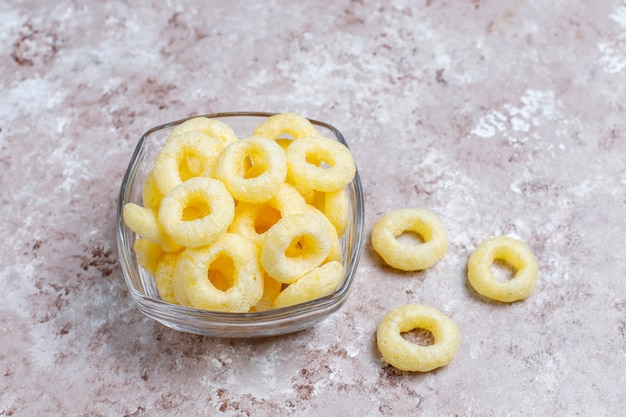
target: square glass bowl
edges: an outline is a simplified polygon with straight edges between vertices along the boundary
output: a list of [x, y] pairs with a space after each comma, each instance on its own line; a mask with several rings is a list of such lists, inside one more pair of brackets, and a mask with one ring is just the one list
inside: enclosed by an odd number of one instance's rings
[[[339, 287], [330, 295], [298, 305], [268, 311], [241, 313], [231, 313], [201, 310], [167, 303], [161, 300], [156, 287], [154, 277], [138, 264], [133, 248], [137, 235], [125, 225], [122, 214], [124, 205], [130, 202], [142, 205], [142, 189], [146, 176], [152, 168], [154, 159], [172, 130], [188, 118], [151, 128], [141, 137], [131, 159], [121, 185], [117, 209], [117, 242], [120, 261], [125, 279], [132, 298], [142, 313], [173, 329], [185, 332], [216, 337], [249, 337], [272, 336], [299, 331], [314, 325], [339, 309], [346, 300], [353, 282], [361, 252], [363, 236], [364, 210], [363, 194], [358, 169], [353, 181], [347, 187], [349, 202], [349, 224], [341, 242], [344, 260], [345, 276]], [[217, 119], [229, 125], [240, 139], [249, 136], [255, 127], [274, 113], [249, 112], [233, 112], [201, 115], [205, 117]], [[323, 136], [336, 140], [347, 146], [344, 136], [334, 126], [318, 121], [310, 120]]]

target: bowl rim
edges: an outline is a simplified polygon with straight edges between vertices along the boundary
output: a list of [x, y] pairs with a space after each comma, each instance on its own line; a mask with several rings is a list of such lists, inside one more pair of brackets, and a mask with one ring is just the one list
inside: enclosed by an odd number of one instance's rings
[[[173, 327], [159, 314], [154, 314], [154, 309], [163, 309], [174, 314], [204, 319], [222, 329], [222, 331], [197, 332], [192, 330], [178, 329], [195, 333], [207, 334], [222, 333], [230, 335], [237, 332], [237, 327], [246, 328], [260, 328], [268, 324], [288, 323], [295, 318], [307, 317], [314, 319], [319, 316], [318, 321], [329, 315], [343, 305], [352, 286], [362, 251], [364, 226], [364, 197], [358, 167], [357, 167], [353, 181], [347, 186], [353, 189], [352, 199], [356, 215], [354, 219], [355, 237], [353, 244], [354, 249], [344, 263], [346, 267], [344, 280], [341, 286], [329, 295], [292, 306], [255, 312], [236, 313], [205, 310], [172, 304], [150, 296], [146, 290], [140, 291], [130, 277], [135, 267], [140, 274], [139, 266], [130, 260], [123, 248], [131, 249], [124, 232], [129, 233], [123, 219], [123, 206], [130, 200], [129, 196], [138, 170], [141, 165], [141, 153], [145, 151], [145, 142], [156, 132], [176, 126], [192, 118], [203, 117], [215, 119], [222, 119], [242, 117], [268, 117], [282, 113], [274, 112], [238, 111], [200, 114], [161, 124], [148, 129], [140, 138], [134, 150], [122, 180], [118, 196], [117, 208], [116, 231], [118, 254], [126, 283], [132, 297], [142, 312], [168, 326]], [[343, 135], [334, 125], [317, 120], [307, 118], [313, 125], [320, 126], [332, 132], [337, 141], [350, 148]], [[348, 238], [345, 234], [342, 239]]]

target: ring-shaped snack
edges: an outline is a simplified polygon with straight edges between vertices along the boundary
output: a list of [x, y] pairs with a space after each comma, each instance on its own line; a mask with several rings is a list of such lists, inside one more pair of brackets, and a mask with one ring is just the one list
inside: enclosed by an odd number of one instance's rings
[[223, 148], [222, 144], [215, 139], [199, 131], [189, 131], [174, 137], [168, 141], [156, 156], [152, 173], [159, 191], [164, 195], [176, 186], [188, 179], [195, 177], [212, 177], [218, 157]]
[[317, 191], [329, 192], [336, 191], [350, 183], [354, 178], [356, 171], [356, 166], [350, 150], [340, 142], [324, 137], [318, 136], [316, 137], [307, 137], [294, 141], [285, 151], [287, 158], [287, 176], [294, 182]]
[[150, 274], [154, 276], [160, 258], [165, 253], [160, 245], [144, 238], [137, 238], [133, 244], [133, 248], [137, 256], [137, 263], [145, 269]]
[[173, 287], [173, 280], [174, 272], [179, 254], [180, 253], [165, 253], [159, 260], [156, 267], [154, 275], [156, 288], [162, 300], [169, 303], [178, 304]]
[[[263, 272], [259, 264], [258, 257], [259, 250], [255, 244], [236, 234], [223, 233], [213, 244], [198, 248], [189, 248], [182, 252], [177, 263], [175, 273], [179, 278], [184, 288], [184, 292], [189, 301], [195, 308], [214, 311], [241, 312], [248, 312], [252, 306], [256, 305], [263, 295]], [[230, 288], [220, 289], [208, 278], [213, 263], [221, 259], [222, 263], [227, 258], [232, 267], [221, 271], [226, 275], [232, 270], [232, 276], [225, 277], [230, 281]]]
[[294, 139], [300, 139], [304, 137], [315, 136], [320, 136], [319, 132], [312, 124], [309, 120], [302, 116], [294, 113], [283, 113], [271, 116], [257, 126], [253, 132], [253, 136], [261, 136], [275, 141], [280, 139], [282, 135], [288, 134]]
[[307, 204], [304, 212], [308, 212], [318, 216], [327, 224], [328, 233], [330, 241], [330, 249], [328, 254], [322, 263], [326, 263], [332, 261], [337, 261], [342, 262], [343, 256], [342, 248], [337, 232], [335, 228], [330, 221], [320, 210], [313, 206], [309, 204]]
[[123, 217], [127, 226], [141, 237], [159, 245], [167, 252], [175, 252], [181, 249], [181, 245], [173, 240], [162, 227], [158, 219], [156, 211], [133, 203], [125, 203], [123, 210]]
[[[512, 302], [525, 299], [533, 292], [538, 276], [538, 265], [535, 256], [524, 242], [507, 236], [500, 236], [483, 241], [470, 256], [468, 262], [468, 279], [473, 288], [479, 293], [491, 299], [503, 302]], [[504, 281], [497, 279], [492, 270], [492, 264], [496, 261], [502, 261], [515, 269], [515, 274], [511, 279]]]
[[222, 148], [227, 146], [231, 143], [237, 141], [238, 139], [233, 129], [225, 123], [218, 120], [200, 116], [187, 120], [176, 127], [171, 133], [166, 141], [167, 142], [179, 135], [188, 132], [201, 132], [208, 136], [216, 139], [222, 144]]
[[[196, 177], [183, 182], [168, 192], [164, 197], [159, 208], [158, 219], [164, 230], [177, 243], [186, 247], [197, 247], [210, 244], [221, 234], [226, 232], [233, 219], [235, 206], [233, 199], [226, 188], [219, 180], [203, 177]], [[186, 219], [186, 215], [189, 209], [196, 214], [197, 218]]]
[[283, 284], [277, 281], [272, 278], [266, 273], [264, 273], [264, 281], [263, 294], [261, 298], [256, 305], [251, 308], [250, 312], [257, 312], [270, 310], [274, 308], [273, 305], [275, 299], [280, 293], [282, 289]]
[[338, 237], [342, 237], [347, 228], [349, 221], [349, 201], [347, 192], [345, 187], [343, 187], [337, 191], [327, 192], [314, 191], [312, 201], [308, 202], [321, 211], [326, 216], [336, 229]]
[[344, 268], [342, 263], [338, 261], [330, 261], [310, 271], [297, 281], [289, 285], [278, 294], [273, 303], [273, 308], [280, 308], [302, 303], [320, 298], [331, 294], [341, 283], [344, 276]]
[[[286, 156], [284, 151], [275, 141], [259, 136], [252, 136], [231, 144], [224, 149], [218, 158], [215, 168], [215, 177], [223, 182], [236, 201], [258, 204], [263, 203], [269, 200], [278, 192], [286, 177]], [[245, 170], [246, 161], [252, 161], [254, 165], [251, 169]], [[250, 176], [250, 172], [255, 173]]]
[[310, 271], [322, 264], [330, 252], [331, 242], [329, 234], [328, 221], [310, 211], [281, 218], [278, 222], [267, 231], [261, 251], [261, 263], [265, 271], [273, 278], [283, 283], [289, 284], [294, 282]]
[[156, 183], [152, 169], [148, 174], [145, 181], [142, 190], [142, 198], [143, 206], [157, 211], [160, 205], [163, 195], [160, 191]]
[[283, 217], [289, 216], [294, 214], [303, 213], [306, 209], [306, 202], [296, 189], [289, 185], [284, 183], [273, 197], [265, 203], [259, 204], [252, 204], [243, 202], [239, 202], [236, 207], [233, 221], [229, 228], [229, 232], [239, 234], [254, 242], [259, 248], [262, 247], [266, 232], [277, 222]]
[[[377, 345], [385, 361], [389, 364], [402, 371], [425, 372], [447, 365], [452, 361], [458, 349], [460, 338], [458, 326], [448, 317], [438, 310], [432, 307], [415, 303], [403, 305], [394, 308], [387, 313], [379, 325], [377, 331]], [[402, 337], [402, 333], [418, 329], [428, 330], [433, 335], [434, 344], [423, 346], [409, 341]]]
[[[373, 226], [371, 240], [374, 249], [389, 266], [406, 271], [412, 271], [423, 270], [436, 264], [445, 254], [448, 245], [447, 232], [445, 227], [437, 215], [426, 209], [414, 208], [406, 208], [389, 212], [380, 218]], [[412, 232], [418, 234], [422, 239], [424, 243], [402, 243], [396, 238], [406, 232]]]

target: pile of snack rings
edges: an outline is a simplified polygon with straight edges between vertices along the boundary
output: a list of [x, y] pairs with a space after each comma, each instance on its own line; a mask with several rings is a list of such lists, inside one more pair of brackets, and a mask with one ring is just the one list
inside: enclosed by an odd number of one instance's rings
[[[377, 330], [377, 345], [385, 361], [399, 370], [425, 372], [450, 364], [458, 349], [460, 338], [458, 326], [447, 316], [435, 308], [420, 304], [414, 303], [398, 306], [388, 312], [380, 323]], [[425, 209], [409, 208], [392, 211], [379, 218], [373, 228], [371, 238], [374, 249], [389, 266], [406, 271], [423, 270], [436, 264], [445, 254], [448, 244], [446, 228], [436, 214]], [[477, 292], [489, 298], [503, 302], [511, 302], [525, 299], [532, 293], [538, 276], [538, 265], [533, 253], [522, 241], [505, 236], [500, 236], [483, 241], [474, 251], [468, 261], [468, 281]], [[408, 341], [401, 334], [417, 329], [427, 330], [434, 338], [433, 344], [425, 346]], [[494, 261], [503, 261], [515, 270], [514, 278], [504, 281], [496, 278], [491, 268]], [[397, 238], [407, 232], [416, 233], [424, 240], [420, 244], [404, 243]]]
[[202, 117], [191, 118], [173, 129], [157, 156], [142, 189], [142, 204], [126, 203], [123, 210], [124, 222], [139, 236], [133, 246], [139, 264], [154, 276], [158, 293], [165, 302], [206, 310], [229, 312], [260, 311], [290, 306], [328, 295], [338, 287], [344, 278], [343, 255], [339, 240], [349, 224], [349, 204], [346, 186], [354, 179], [356, 168], [351, 153], [342, 143], [323, 137], [308, 119], [293, 113], [284, 113], [268, 117], [255, 128], [250, 136], [240, 139], [228, 125], [218, 120]]

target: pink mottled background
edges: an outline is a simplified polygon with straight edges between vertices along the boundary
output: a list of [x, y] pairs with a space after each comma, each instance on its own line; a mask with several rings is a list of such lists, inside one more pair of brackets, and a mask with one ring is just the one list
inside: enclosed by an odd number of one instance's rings
[[[626, 358], [626, 264], [624, 242], [626, 199], [626, 3], [622, 1], [397, 0], [220, 2], [44, 1], [18, 0], [0, 3], [0, 143], [0, 196], [2, 207], [0, 238], [0, 416], [169, 416], [173, 415], [398, 416], [410, 415], [473, 416], [614, 416], [623, 414]], [[145, 317], [132, 305], [118, 263], [114, 231], [116, 199], [121, 179], [139, 136], [152, 126], [195, 114], [236, 110], [291, 111], [338, 126], [348, 140], [360, 170], [365, 193], [367, 239], [353, 291], [344, 308], [312, 329], [283, 337], [249, 340], [212, 339], [173, 331]], [[451, 365], [426, 374], [398, 372], [384, 364], [374, 342], [377, 324], [390, 307], [416, 301], [439, 308], [458, 323], [463, 341]], [[368, 242], [374, 220], [391, 209], [415, 206], [438, 212], [448, 229], [451, 247], [437, 266], [419, 273], [399, 273], [383, 265]], [[524, 302], [508, 305], [487, 301], [466, 285], [466, 258], [482, 239], [505, 234], [525, 240], [539, 259], [540, 277], [534, 294]]]

